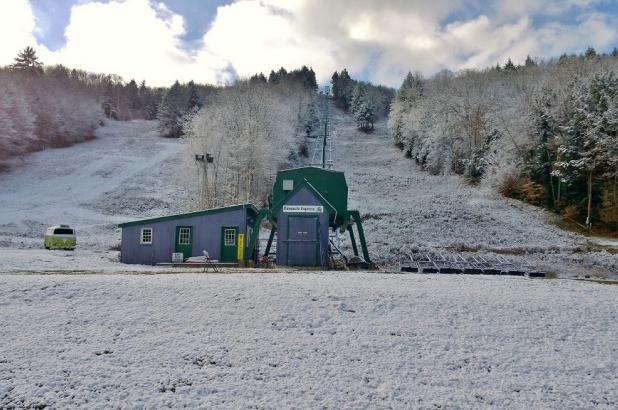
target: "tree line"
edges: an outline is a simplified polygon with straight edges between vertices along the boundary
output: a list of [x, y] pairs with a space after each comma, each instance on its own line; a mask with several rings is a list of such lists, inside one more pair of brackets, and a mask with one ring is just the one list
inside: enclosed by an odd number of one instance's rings
[[331, 91], [333, 100], [338, 107], [347, 111], [355, 117], [357, 123], [357, 127], [361, 130], [368, 131], [373, 130], [375, 120], [388, 116], [390, 106], [395, 94], [395, 90], [391, 88], [380, 85], [374, 85], [370, 83], [356, 80], [350, 77], [346, 68], [339, 72], [335, 72], [331, 78]]
[[95, 129], [98, 125], [100, 108], [92, 91], [102, 87], [102, 77], [76, 70], [70, 70], [62, 66], [43, 67], [32, 48], [29, 47], [20, 52], [13, 65], [0, 69], [0, 170], [7, 169], [12, 158], [50, 147], [59, 147], [93, 138]]
[[82, 70], [71, 69], [61, 65], [45, 66], [39, 59], [33, 47], [26, 47], [18, 53], [13, 64], [0, 68], [0, 170], [7, 170], [13, 158], [51, 147], [61, 147], [94, 138], [94, 133], [104, 117], [121, 120], [139, 118], [152, 119], [156, 117], [160, 100], [165, 93], [164, 89], [148, 88], [143, 80], [139, 87], [133, 79], [126, 84], [118, 75], [93, 73]]
[[594, 225], [603, 229], [618, 230], [618, 51], [603, 55], [590, 48], [581, 55], [565, 55], [546, 61], [536, 61], [528, 57], [523, 65], [516, 66], [509, 58], [503, 66], [498, 65], [484, 70], [468, 70], [455, 74], [445, 70], [426, 80], [420, 73], [409, 73], [398, 90], [391, 108], [388, 125], [395, 144], [424, 169], [434, 174], [451, 173], [464, 176], [470, 183], [483, 185], [508, 196], [546, 207], [589, 229]]

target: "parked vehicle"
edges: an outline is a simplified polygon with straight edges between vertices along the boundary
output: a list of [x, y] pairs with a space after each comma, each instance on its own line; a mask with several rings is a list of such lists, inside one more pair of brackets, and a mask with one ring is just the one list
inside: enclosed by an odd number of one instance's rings
[[76, 238], [75, 231], [68, 225], [58, 225], [50, 227], [46, 230], [44, 240], [44, 245], [46, 249], [55, 249], [74, 250], [76, 246]]

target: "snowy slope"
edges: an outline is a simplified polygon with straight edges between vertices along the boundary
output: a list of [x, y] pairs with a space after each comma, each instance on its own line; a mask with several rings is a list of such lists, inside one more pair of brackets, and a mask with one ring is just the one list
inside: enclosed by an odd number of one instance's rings
[[156, 122], [135, 120], [130, 122], [109, 121], [97, 131], [97, 139], [66, 148], [46, 150], [29, 156], [9, 173], [0, 174], [0, 248], [41, 248], [43, 232], [47, 226], [62, 223], [71, 224], [77, 231], [79, 248], [93, 250], [106, 250], [120, 241], [117, 224], [133, 218], [164, 214], [180, 210], [188, 191], [174, 179], [181, 168], [182, 141], [160, 138], [156, 130]]
[[412, 160], [405, 158], [403, 152], [394, 147], [383, 120], [377, 123], [375, 132], [368, 134], [357, 131], [352, 117], [332, 107], [333, 116], [335, 169], [345, 171], [349, 187], [350, 207], [359, 209], [366, 218], [365, 226], [370, 252], [379, 263], [386, 264], [398, 262], [403, 253], [412, 250], [445, 249], [450, 250], [467, 249], [525, 255], [546, 270], [564, 275], [596, 274], [605, 276], [618, 273], [618, 255], [605, 252], [585, 253], [589, 241], [583, 236], [563, 231], [551, 223], [553, 215], [539, 208], [479, 191], [456, 176], [432, 175], [419, 169]]
[[271, 274], [120, 276], [4, 276], [0, 282], [0, 408], [47, 406], [54, 408], [181, 408], [421, 408], [616, 408], [618, 404], [618, 352], [614, 337], [618, 334], [616, 287], [565, 280], [530, 280], [525, 278], [361, 274], [357, 273], [307, 273], [303, 274]]

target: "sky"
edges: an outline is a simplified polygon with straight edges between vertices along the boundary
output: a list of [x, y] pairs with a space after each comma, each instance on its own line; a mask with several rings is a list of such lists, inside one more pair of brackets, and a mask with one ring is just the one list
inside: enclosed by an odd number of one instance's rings
[[604, 53], [618, 46], [618, 0], [256, 0], [2, 0], [0, 4], [0, 65], [10, 65], [18, 51], [29, 45], [34, 47], [43, 63], [121, 75], [126, 80], [134, 79], [155, 86], [170, 86], [175, 80], [217, 84], [224, 84], [237, 78], [284, 67], [289, 70], [305, 65], [313, 67], [320, 83], [327, 83], [332, 73], [345, 67], [354, 77], [398, 88], [407, 71], [419, 71], [428, 76], [445, 69], [453, 71], [502, 64], [510, 57], [516, 63], [522, 63], [528, 55], [537, 58], [556, 57], [563, 53], [580, 53], [590, 46]]

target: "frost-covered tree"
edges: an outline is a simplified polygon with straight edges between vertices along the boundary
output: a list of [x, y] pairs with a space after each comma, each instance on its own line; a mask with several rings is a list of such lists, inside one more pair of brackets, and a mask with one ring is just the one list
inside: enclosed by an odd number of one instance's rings
[[409, 71], [401, 86], [395, 96], [394, 102], [391, 106], [388, 126], [396, 144], [400, 146], [403, 142], [404, 125], [405, 117], [423, 94], [423, 82], [422, 75], [418, 72], [413, 74]]
[[374, 126], [375, 114], [375, 110], [373, 106], [367, 101], [361, 100], [360, 104], [356, 111], [354, 112], [354, 116], [356, 120], [357, 126], [359, 129], [364, 131], [373, 130]]
[[194, 82], [190, 81], [187, 85], [188, 89], [188, 97], [187, 110], [198, 110], [202, 107], [203, 103], [201, 97], [198, 92], [198, 90]]
[[352, 92], [349, 109], [349, 110], [354, 116], [360, 108], [362, 104], [366, 104], [365, 92], [361, 84], [357, 83], [354, 87]]
[[554, 206], [554, 203], [560, 199], [560, 179], [553, 176], [553, 165], [556, 160], [557, 126], [554, 116], [554, 108], [557, 102], [555, 93], [548, 86], [542, 86], [534, 97], [531, 107], [530, 119], [532, 124], [531, 135], [533, 139], [531, 142], [532, 147], [526, 162], [527, 169], [532, 178], [542, 182], [545, 187], [547, 204], [550, 208]]
[[320, 126], [320, 122], [318, 114], [319, 111], [315, 100], [312, 100], [304, 111], [306, 112], [305, 117], [303, 121], [303, 126], [305, 133], [305, 137], [315, 137], [319, 131]]
[[529, 60], [526, 69], [517, 69], [510, 59], [504, 69], [468, 70], [457, 73], [440, 73], [429, 79], [416, 79], [409, 73], [398, 92], [391, 107], [389, 130], [395, 143], [412, 159], [429, 172], [461, 174], [469, 180], [521, 199], [547, 206], [558, 212], [569, 210], [569, 215], [574, 215], [573, 208], [583, 217], [578, 222], [605, 220], [611, 219], [618, 164], [618, 142], [616, 138], [616, 77], [618, 61], [610, 56], [597, 56], [593, 58], [566, 54], [548, 61], [537, 60], [534, 67]]
[[[572, 98], [573, 103], [572, 112], [567, 123], [563, 128], [563, 132], [558, 149], [560, 160], [556, 162], [556, 169], [555, 174], [565, 180], [573, 189], [573, 195], [587, 198], [586, 216], [586, 223], [589, 227], [592, 222], [592, 212], [596, 193], [594, 188], [598, 178], [610, 178], [618, 175], [618, 119], [616, 107], [618, 92], [618, 80], [614, 73], [595, 75], [588, 85], [584, 83], [574, 88]], [[585, 195], [576, 187], [585, 181], [586, 188]]]
[[[200, 178], [198, 207], [217, 206], [248, 201], [265, 204], [277, 171], [280, 167], [289, 166], [290, 153], [296, 153], [304, 138], [303, 119], [307, 118], [306, 110], [311, 106], [312, 94], [301, 82], [290, 81], [258, 82], [247, 80], [217, 90], [198, 113], [191, 117], [184, 129], [190, 142], [191, 158], [196, 154], [213, 156], [212, 164], [197, 162]], [[300, 105], [301, 115], [297, 112]]]

